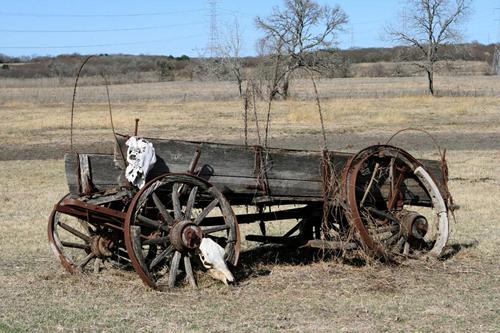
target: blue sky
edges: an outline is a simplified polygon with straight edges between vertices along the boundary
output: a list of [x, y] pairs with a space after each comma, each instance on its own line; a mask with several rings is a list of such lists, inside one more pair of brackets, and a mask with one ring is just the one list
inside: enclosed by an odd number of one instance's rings
[[[21, 55], [51, 55], [76, 52], [81, 54], [102, 53], [164, 54], [196, 56], [202, 54], [209, 40], [210, 14], [208, 0], [164, 1], [96, 0], [74, 1], [60, 0], [37, 0], [7, 1], [0, 2], [0, 53], [14, 56]], [[398, 12], [405, 2], [401, 0], [342, 0], [332, 1], [318, 0], [323, 4], [339, 4], [349, 16], [349, 23], [346, 27], [346, 31], [338, 34], [340, 48], [380, 46], [391, 46], [390, 42], [383, 40], [384, 25], [398, 17]], [[262, 0], [240, 1], [217, 0], [217, 26], [221, 32], [237, 18], [243, 35], [243, 55], [251, 55], [255, 53], [255, 44], [260, 34], [255, 28], [254, 19], [257, 15], [265, 16], [271, 13], [273, 7], [281, 5], [283, 0]], [[465, 41], [478, 41], [482, 43], [491, 43], [500, 42], [500, 0], [473, 0], [473, 11], [464, 27]]]

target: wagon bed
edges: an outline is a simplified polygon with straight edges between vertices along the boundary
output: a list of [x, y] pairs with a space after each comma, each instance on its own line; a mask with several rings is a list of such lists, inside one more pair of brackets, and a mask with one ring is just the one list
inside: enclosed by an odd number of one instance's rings
[[[230, 144], [164, 139], [147, 138], [155, 148], [157, 161], [148, 175], [149, 180], [166, 173], [185, 173], [198, 153], [199, 159], [194, 173], [216, 186], [229, 200], [234, 205], [245, 205], [265, 203], [305, 203], [323, 201], [323, 177], [321, 163], [324, 152], [318, 151], [275, 148], [268, 148]], [[124, 174], [125, 165], [123, 158], [127, 150], [125, 143], [129, 136], [118, 135], [113, 155], [97, 154], [83, 154], [71, 153], [65, 155], [65, 170], [70, 193], [77, 194], [84, 192], [81, 185], [87, 183], [83, 179], [90, 181], [96, 191], [108, 190], [127, 184]], [[419, 160], [427, 171], [433, 176], [442, 194], [446, 193], [440, 162], [433, 160]], [[354, 154], [345, 152], [331, 151], [330, 161], [336, 175], [340, 176], [345, 165]], [[418, 185], [408, 189], [418, 200], [417, 204], [425, 206], [431, 203], [429, 196]]]

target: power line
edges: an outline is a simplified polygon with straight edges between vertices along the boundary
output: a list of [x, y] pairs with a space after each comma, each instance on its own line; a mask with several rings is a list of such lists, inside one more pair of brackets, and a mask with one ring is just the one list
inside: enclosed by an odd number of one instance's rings
[[77, 30], [26, 30], [4, 29], [0, 29], [0, 32], [17, 33], [78, 33], [101, 32], [109, 32], [130, 31], [149, 30], [162, 29], [174, 27], [199, 25], [199, 22], [194, 22], [192, 23], [187, 23], [167, 25], [150, 26], [142, 27], [121, 28], [107, 29], [99, 29]]
[[131, 42], [116, 43], [96, 44], [73, 45], [55, 46], [1, 46], [0, 49], [58, 49], [81, 48], [104, 47], [114, 46], [137, 45], [152, 44], [169, 42], [182, 39], [186, 39], [200, 37], [200, 35], [188, 35], [190, 36], [179, 37], [174, 39], [164, 40], [137, 41]]
[[57, 14], [35, 13], [11, 12], [6, 12], [0, 11], [0, 15], [7, 16], [14, 16], [37, 17], [65, 17], [78, 18], [101, 17], [128, 17], [151, 16], [160, 16], [178, 14], [206, 11], [208, 9], [195, 9], [193, 10], [189, 10], [175, 11], [165, 12], [143, 13], [135, 13], [113, 14]]

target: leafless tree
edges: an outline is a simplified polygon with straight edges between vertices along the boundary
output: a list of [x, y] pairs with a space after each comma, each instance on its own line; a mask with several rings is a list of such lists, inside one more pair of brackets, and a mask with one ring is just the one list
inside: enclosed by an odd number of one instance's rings
[[280, 92], [280, 83], [283, 78], [283, 74], [286, 70], [287, 65], [284, 60], [283, 53], [283, 47], [280, 40], [260, 39], [257, 44], [257, 52], [259, 60], [257, 67], [254, 73], [255, 80], [259, 82], [258, 89], [258, 93], [261, 98], [268, 99], [274, 99]]
[[290, 76], [296, 69], [306, 66], [306, 55], [319, 50], [331, 47], [335, 38], [335, 32], [341, 29], [344, 24], [347, 23], [347, 16], [339, 6], [332, 7], [327, 5], [322, 6], [312, 0], [284, 0], [284, 8], [282, 9], [275, 7], [271, 15], [266, 18], [256, 17], [256, 26], [265, 33], [264, 39], [268, 41], [267, 45], [278, 45], [274, 52], [279, 53], [282, 58], [285, 65], [277, 77], [278, 81], [281, 82], [281, 93], [285, 99], [289, 94], [289, 88]]
[[243, 64], [243, 60], [241, 56], [242, 40], [242, 35], [238, 20], [235, 18], [232, 25], [228, 25], [223, 37], [221, 44], [217, 48], [216, 54], [221, 60], [221, 64], [226, 70], [230, 72], [231, 76], [236, 80], [240, 97], [243, 95], [243, 91], [242, 84], [244, 79]]
[[225, 29], [220, 32], [219, 37], [216, 44], [207, 49], [198, 50], [200, 62], [198, 63], [197, 73], [200, 78], [204, 80], [232, 80], [236, 81], [238, 88], [239, 96], [243, 97], [243, 82], [245, 78], [244, 68], [244, 60], [241, 56], [242, 42], [242, 36], [239, 24], [236, 18], [233, 23], [226, 25]]
[[416, 64], [427, 73], [429, 94], [434, 95], [434, 77], [435, 65], [441, 56], [440, 52], [443, 45], [455, 43], [461, 39], [461, 34], [459, 27], [469, 12], [470, 8], [470, 0], [408, 0], [408, 6], [405, 10], [401, 21], [402, 26], [395, 28], [394, 26], [388, 27], [388, 32], [394, 41], [413, 47], [418, 50], [422, 60]]

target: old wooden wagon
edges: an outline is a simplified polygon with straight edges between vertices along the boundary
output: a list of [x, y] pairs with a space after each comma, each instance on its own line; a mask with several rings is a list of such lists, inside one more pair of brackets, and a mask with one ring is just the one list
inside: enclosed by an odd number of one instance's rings
[[[355, 154], [330, 151], [305, 151], [226, 144], [160, 139], [147, 139], [155, 148], [157, 161], [147, 177], [147, 183], [140, 189], [130, 185], [125, 178], [127, 136], [117, 135], [114, 155], [68, 153], [64, 159], [69, 192], [54, 208], [49, 220], [48, 235], [54, 252], [64, 267], [71, 272], [98, 270], [103, 266], [128, 267], [132, 265], [146, 284], [154, 288], [173, 287], [183, 279], [196, 287], [195, 270], [202, 269], [225, 271], [201, 249], [206, 239], [223, 249], [223, 258], [232, 270], [238, 263], [241, 242], [239, 224], [259, 223], [260, 235], [246, 235], [246, 240], [265, 243], [276, 243], [295, 247], [304, 246], [346, 250], [358, 248], [373, 256], [387, 260], [425, 255], [440, 256], [448, 238], [448, 193], [446, 165], [441, 161], [417, 160], [401, 149], [387, 145], [371, 146]], [[296, 219], [297, 223], [281, 236], [268, 236], [265, 224], [283, 219]], [[254, 214], [236, 206], [257, 206]], [[231, 280], [226, 273], [222, 280]]]

